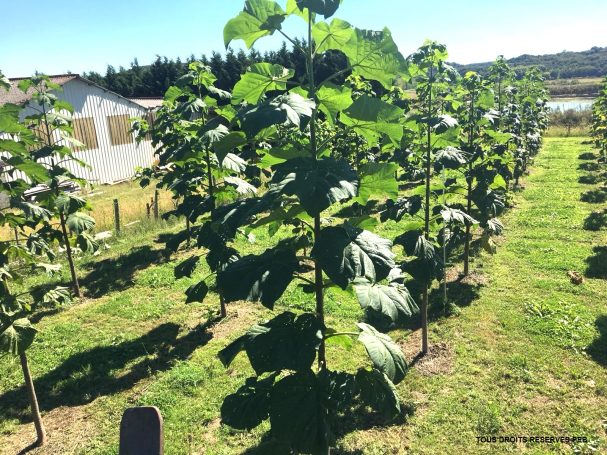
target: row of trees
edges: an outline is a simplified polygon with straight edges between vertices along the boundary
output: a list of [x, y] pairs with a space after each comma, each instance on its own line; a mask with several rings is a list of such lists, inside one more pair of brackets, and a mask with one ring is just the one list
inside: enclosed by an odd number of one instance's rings
[[[96, 222], [86, 212], [89, 208], [86, 200], [65, 190], [79, 181], [65, 166], [68, 161], [78, 161], [73, 152], [78, 147], [83, 145], [74, 139], [71, 120], [72, 108], [67, 102], [58, 99], [56, 93], [62, 89], [44, 75], [19, 82], [19, 89], [26, 93], [33, 93], [28, 107], [6, 104], [0, 106], [0, 154], [2, 161], [0, 172], [0, 190], [11, 202], [0, 210], [0, 228], [5, 236], [0, 242], [0, 352], [19, 356], [30, 401], [37, 434], [37, 446], [45, 443], [45, 433], [28, 364], [26, 352], [34, 340], [36, 331], [26, 316], [41, 307], [66, 303], [72, 296], [68, 288], [59, 286], [48, 289], [32, 289], [23, 284], [23, 277], [43, 270], [50, 275], [60, 273], [61, 266], [56, 261], [59, 249], [69, 265], [74, 296], [81, 297], [74, 261], [76, 251], [94, 252], [99, 246], [91, 234]], [[0, 90], [9, 90], [9, 80], [0, 73]]]
[[[243, 11], [225, 26], [225, 45], [242, 38], [249, 47], [264, 36], [280, 32], [292, 45], [290, 61], [251, 63], [229, 91], [220, 87], [217, 75], [203, 62], [190, 62], [187, 72], [166, 90], [164, 104], [153, 126], [140, 119], [133, 124], [143, 137], [150, 132], [159, 153], [159, 166], [142, 172], [142, 183], [168, 188], [179, 203], [173, 215], [186, 217], [186, 228], [167, 243], [169, 250], [195, 242], [193, 254], [175, 268], [176, 277], [191, 276], [203, 256], [213, 273], [186, 290], [187, 302], [203, 301], [211, 288], [220, 295], [220, 315], [226, 315], [229, 302], [251, 299], [272, 310], [292, 281], [311, 297], [309, 311], [299, 314], [286, 312], [255, 326], [220, 352], [220, 360], [228, 366], [241, 351], [245, 351], [256, 374], [223, 402], [222, 421], [235, 428], [250, 429], [270, 418], [273, 444], [300, 452], [327, 453], [339, 418], [348, 410], [369, 406], [389, 420], [400, 414], [400, 402], [394, 386], [405, 379], [408, 366], [402, 352], [384, 331], [413, 317], [422, 319], [422, 354], [428, 353], [428, 313], [430, 288], [441, 279], [445, 290], [443, 305], [448, 308], [444, 269], [448, 262], [461, 257], [467, 275], [474, 243], [494, 252], [493, 238], [504, 230], [498, 217], [504, 209], [508, 190], [515, 188], [541, 144], [541, 134], [546, 125], [545, 91], [538, 70], [518, 76], [499, 58], [486, 79], [472, 72], [463, 77], [448, 64], [446, 46], [429, 41], [406, 60], [399, 52], [388, 30], [373, 33], [332, 17], [340, 1], [288, 0], [286, 10], [272, 0], [248, 0]], [[2, 191], [10, 196], [10, 206], [1, 211], [0, 224], [18, 231], [20, 240], [0, 240], [3, 297], [0, 309], [0, 348], [20, 357], [40, 444], [44, 443], [44, 433], [25, 353], [36, 335], [26, 316], [41, 305], [62, 303], [71, 297], [66, 287], [34, 293], [19, 278], [38, 269], [57, 274], [56, 251], [63, 252], [70, 269], [74, 295], [80, 295], [74, 260], [75, 249], [94, 251], [98, 246], [92, 234], [95, 221], [86, 214], [87, 201], [65, 191], [65, 181], [79, 181], [64, 167], [80, 144], [72, 138], [71, 106], [55, 96], [60, 88], [43, 75], [19, 83], [22, 91], [34, 94], [27, 108], [8, 104], [0, 107], [0, 152], [3, 160]], [[346, 332], [328, 326], [325, 313], [325, 292], [331, 287], [350, 289], [365, 312], [365, 320]], [[354, 372], [336, 370], [326, 346], [349, 347], [354, 339], [361, 342], [370, 358]], [[240, 255], [236, 238], [248, 237], [258, 229], [268, 229], [274, 244], [257, 255]], [[283, 34], [280, 25], [289, 16], [299, 16], [306, 39], [300, 41]], [[401, 233], [393, 239], [382, 238], [372, 230], [389, 219], [398, 224]], [[402, 92], [403, 83], [416, 86], [415, 98]], [[392, 247], [401, 246], [406, 260], [398, 261]], [[9, 82], [1, 78], [2, 90]]]
[[595, 141], [595, 144], [600, 152], [602, 162], [607, 164], [607, 76], [603, 83], [602, 88], [598, 96], [593, 105], [592, 116], [592, 135]]
[[[502, 58], [495, 62], [487, 79], [470, 72], [463, 77], [447, 63], [446, 46], [430, 41], [406, 59], [399, 52], [388, 29], [378, 32], [359, 29], [340, 19], [331, 19], [341, 1], [289, 0], [285, 8], [271, 0], [247, 0], [243, 11], [224, 26], [225, 45], [240, 38], [250, 48], [261, 38], [278, 32], [292, 44], [301, 66], [264, 62], [251, 64], [230, 91], [221, 88], [211, 68], [200, 62], [192, 62], [187, 73], [168, 89], [154, 126], [140, 120], [133, 125], [142, 138], [149, 133], [158, 149], [159, 165], [142, 173], [142, 185], [154, 183], [173, 192], [178, 205], [173, 215], [186, 217], [186, 228], [168, 241], [167, 248], [175, 250], [194, 241], [197, 248], [175, 270], [175, 277], [191, 276], [204, 256], [212, 273], [186, 290], [187, 302], [202, 302], [212, 288], [220, 295], [220, 315], [225, 315], [230, 301], [256, 301], [272, 311], [292, 282], [310, 297], [308, 311], [298, 314], [287, 311], [253, 327], [218, 353], [226, 367], [244, 350], [256, 374], [234, 393], [226, 397], [221, 409], [223, 423], [238, 429], [252, 429], [269, 418], [272, 437], [268, 452], [328, 453], [339, 418], [355, 409], [370, 407], [390, 421], [402, 412], [395, 385], [404, 380], [408, 367], [401, 350], [384, 332], [411, 318], [421, 318], [422, 354], [429, 352], [428, 329], [429, 291], [438, 280], [443, 282], [445, 308], [449, 308], [444, 269], [448, 262], [462, 257], [464, 274], [469, 274], [473, 243], [495, 252], [494, 238], [505, 229], [498, 217], [505, 208], [508, 191], [519, 187], [519, 180], [538, 151], [547, 122], [546, 94], [541, 73], [535, 69], [517, 77]], [[331, 286], [351, 291], [365, 312], [365, 320], [345, 332], [328, 326], [324, 295]], [[332, 353], [345, 356], [354, 339], [362, 343], [369, 357], [355, 372], [336, 370]], [[248, 237], [258, 229], [267, 229], [274, 243], [260, 254], [240, 255], [236, 239]], [[287, 36], [280, 26], [289, 15], [301, 18], [303, 41]], [[372, 231], [387, 219], [396, 222], [401, 233], [393, 239], [382, 238]], [[400, 89], [404, 83], [416, 86], [416, 97], [410, 97]], [[328, 59], [344, 63], [332, 71], [324, 63]], [[394, 245], [401, 246], [405, 259], [397, 262]]]

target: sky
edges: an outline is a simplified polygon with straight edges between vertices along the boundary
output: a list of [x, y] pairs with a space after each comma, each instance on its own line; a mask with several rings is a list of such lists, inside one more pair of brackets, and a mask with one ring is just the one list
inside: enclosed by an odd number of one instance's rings
[[[26, 1], [0, 0], [0, 71], [10, 77], [28, 76], [38, 71], [48, 74], [91, 71], [105, 72], [108, 64], [128, 67], [135, 57], [141, 65], [151, 63], [157, 55], [184, 59], [191, 55], [211, 54], [213, 50], [223, 52], [223, 25], [241, 10], [245, 0], [61, 0], [54, 2], [35, 0]], [[490, 61], [500, 54], [509, 58], [524, 54], [541, 54], [587, 50], [594, 46], [607, 47], [607, 0], [511, 0], [507, 1], [467, 0], [435, 0], [431, 2], [402, 0], [345, 0], [336, 16], [362, 28], [379, 30], [386, 26], [390, 29], [399, 48], [406, 57], [428, 38], [447, 44], [451, 61], [459, 63]], [[304, 22], [297, 18], [290, 18], [283, 29], [292, 36], [304, 36]], [[274, 48], [283, 41], [278, 36], [260, 40], [255, 48], [261, 51]], [[240, 42], [233, 46], [236, 51], [243, 46]], [[287, 0], [277, 0], [283, 7]]]

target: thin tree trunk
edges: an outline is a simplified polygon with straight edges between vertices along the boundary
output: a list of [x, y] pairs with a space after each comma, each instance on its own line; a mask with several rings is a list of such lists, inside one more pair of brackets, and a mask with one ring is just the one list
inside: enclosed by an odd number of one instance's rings
[[77, 276], [73, 259], [72, 251], [66, 226], [66, 221], [63, 212], [60, 212], [60, 222], [64, 239], [69, 267], [72, 279], [72, 282], [74, 293], [78, 298], [82, 298], [82, 294], [80, 288]]
[[[324, 296], [322, 268], [319, 263], [315, 258], [314, 262], [316, 315], [322, 331], [323, 337], [318, 349], [318, 367], [320, 371], [326, 368], [326, 357], [324, 336], [325, 332], [324, 307]], [[316, 90], [313, 65], [314, 59], [314, 55], [312, 31], [312, 13], [309, 9], [308, 36], [308, 52], [306, 56], [309, 88], [309, 95], [316, 103]], [[317, 141], [316, 130], [317, 108], [313, 108], [310, 126], [310, 152], [313, 159], [317, 161]], [[316, 243], [321, 233], [321, 219], [320, 214], [316, 214], [314, 218], [314, 237]]]
[[38, 402], [33, 382], [31, 376], [27, 359], [25, 352], [20, 353], [20, 361], [24, 377], [26, 388], [29, 396], [32, 416], [36, 431], [37, 437], [36, 446], [43, 446], [46, 442], [46, 435], [45, 430], [40, 413]]
[[[427, 241], [429, 238], [430, 211], [430, 192], [431, 170], [431, 128], [428, 124], [427, 129], [426, 169], [425, 182], [425, 214], [424, 219], [425, 223], [424, 228], [424, 235]], [[422, 342], [422, 355], [426, 355], [428, 352], [428, 310], [429, 284], [425, 284], [420, 312], [421, 314]], [[428, 117], [430, 116], [432, 108], [432, 88], [430, 85], [428, 108]]]

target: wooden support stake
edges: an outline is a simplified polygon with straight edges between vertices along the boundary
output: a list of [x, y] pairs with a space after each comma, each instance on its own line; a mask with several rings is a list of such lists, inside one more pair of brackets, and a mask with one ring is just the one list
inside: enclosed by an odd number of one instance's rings
[[154, 206], [153, 204], [154, 212], [154, 216], [155, 220], [158, 220], [159, 218], [159, 194], [158, 190], [155, 190], [154, 197]]
[[115, 231], [117, 235], [120, 234], [121, 229], [120, 222], [120, 216], [119, 203], [118, 199], [114, 199], [113, 204], [114, 202], [114, 213], [115, 227]]
[[120, 431], [119, 455], [163, 455], [163, 420], [160, 411], [155, 407], [137, 407], [126, 409], [121, 420]]
[[147, 219], [150, 219], [151, 213], [151, 205], [148, 203], [146, 203], [146, 213]]

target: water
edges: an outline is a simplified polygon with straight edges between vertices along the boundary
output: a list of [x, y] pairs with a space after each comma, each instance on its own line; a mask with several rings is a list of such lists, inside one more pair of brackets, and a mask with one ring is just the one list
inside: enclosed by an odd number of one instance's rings
[[594, 101], [594, 98], [554, 98], [546, 104], [553, 110], [559, 110], [564, 111], [570, 109], [577, 111], [587, 110], [591, 108]]

